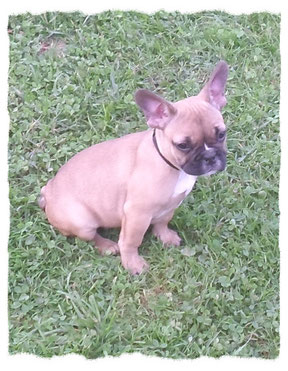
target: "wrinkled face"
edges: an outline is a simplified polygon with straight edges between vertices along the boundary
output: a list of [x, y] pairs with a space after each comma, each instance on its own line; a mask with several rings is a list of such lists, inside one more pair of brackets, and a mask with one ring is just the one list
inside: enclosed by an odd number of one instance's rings
[[164, 136], [171, 143], [169, 145], [171, 156], [176, 164], [187, 174], [196, 176], [203, 175], [210, 175], [218, 171], [223, 171], [226, 166], [226, 128], [220, 111], [208, 103], [193, 97], [175, 103], [177, 110], [177, 115], [169, 124], [165, 130]]

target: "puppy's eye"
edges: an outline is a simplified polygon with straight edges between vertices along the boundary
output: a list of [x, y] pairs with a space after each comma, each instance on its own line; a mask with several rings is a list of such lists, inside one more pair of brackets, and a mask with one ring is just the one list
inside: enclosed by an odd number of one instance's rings
[[191, 148], [189, 144], [185, 142], [181, 143], [176, 144], [176, 147], [180, 150], [185, 152], [190, 150]]
[[223, 141], [225, 139], [226, 135], [226, 131], [221, 131], [219, 132], [217, 137], [218, 141]]

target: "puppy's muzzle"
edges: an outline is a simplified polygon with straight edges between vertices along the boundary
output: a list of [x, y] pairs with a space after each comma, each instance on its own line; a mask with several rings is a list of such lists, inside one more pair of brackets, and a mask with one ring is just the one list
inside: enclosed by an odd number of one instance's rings
[[190, 175], [194, 175], [196, 176], [212, 174], [225, 169], [226, 165], [226, 152], [220, 149], [214, 148], [210, 148], [208, 149], [202, 150], [194, 157], [189, 159], [182, 167], [183, 171]]

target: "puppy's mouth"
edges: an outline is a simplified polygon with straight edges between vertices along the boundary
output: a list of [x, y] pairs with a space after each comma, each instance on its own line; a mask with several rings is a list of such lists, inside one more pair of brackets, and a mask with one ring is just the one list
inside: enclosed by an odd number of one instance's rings
[[199, 176], [203, 175], [204, 176], [208, 176], [224, 170], [226, 166], [226, 152], [222, 150], [211, 148], [213, 149], [206, 150], [202, 152], [193, 158], [191, 158], [182, 166], [182, 170], [186, 173], [190, 175]]

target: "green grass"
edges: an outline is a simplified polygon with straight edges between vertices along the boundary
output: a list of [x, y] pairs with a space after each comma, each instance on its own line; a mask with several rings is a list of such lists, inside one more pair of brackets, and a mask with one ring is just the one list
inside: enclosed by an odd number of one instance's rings
[[[27, 14], [9, 17], [10, 50], [9, 103], [10, 120], [9, 167], [11, 222], [9, 245], [9, 350], [11, 354], [26, 352], [47, 357], [75, 352], [90, 358], [133, 352], [175, 358], [194, 358], [204, 355], [216, 357], [231, 355], [250, 357], [275, 358], [279, 353], [279, 251], [278, 246], [279, 120], [279, 91], [280, 69], [279, 36], [280, 16], [266, 13], [236, 16], [219, 12], [189, 14], [158, 12], [152, 15], [130, 12], [112, 11], [88, 17], [79, 13], [49, 13], [38, 15]], [[185, 243], [179, 248], [165, 249], [147, 232], [140, 252], [150, 264], [149, 272], [133, 278], [122, 268], [119, 257], [100, 257], [90, 243], [63, 237], [48, 224], [36, 201], [40, 189], [73, 154], [92, 144], [147, 128], [144, 119], [133, 100], [135, 90], [145, 87], [173, 101], [196, 94], [219, 59], [225, 59], [230, 66], [227, 94], [228, 103], [224, 110], [224, 117], [228, 126], [228, 163], [226, 171], [208, 178], [200, 178], [194, 190], [178, 210], [171, 224], [180, 234]], [[116, 240], [118, 230], [107, 234]]]

